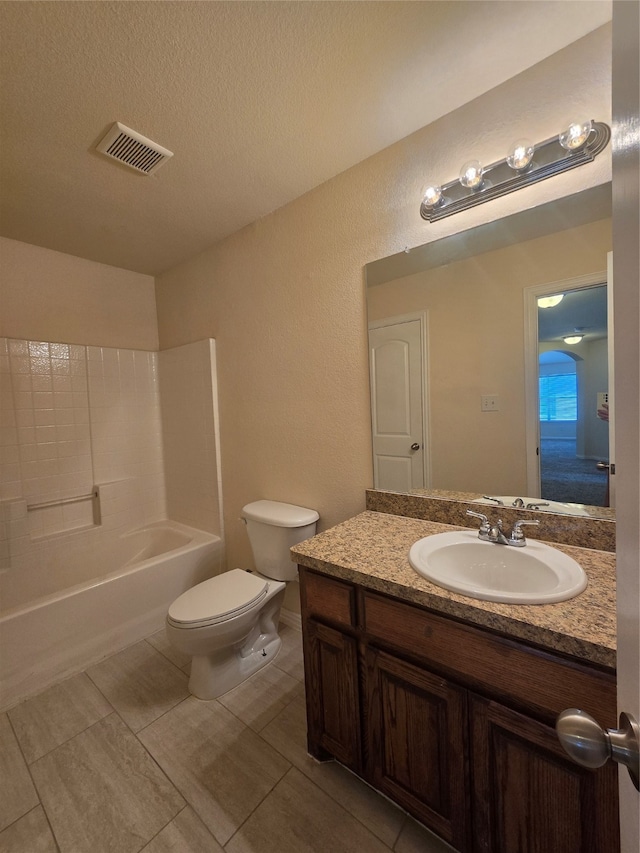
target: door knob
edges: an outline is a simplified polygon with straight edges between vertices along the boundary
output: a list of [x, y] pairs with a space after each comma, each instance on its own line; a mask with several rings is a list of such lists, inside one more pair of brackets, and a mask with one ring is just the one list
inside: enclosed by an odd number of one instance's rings
[[573, 708], [562, 711], [556, 722], [556, 729], [561, 745], [574, 762], [586, 767], [595, 768], [603, 766], [609, 759], [625, 765], [636, 788], [640, 791], [640, 727], [634, 718], [624, 712], [620, 714], [619, 729], [603, 729], [593, 717], [581, 710]]
[[596, 464], [596, 469], [600, 471], [608, 471], [611, 475], [615, 475], [616, 471], [616, 467], [614, 463], [606, 463], [601, 461]]
[[415, 442], [411, 445], [410, 449], [415, 451], [416, 450], [420, 449], [420, 444]]

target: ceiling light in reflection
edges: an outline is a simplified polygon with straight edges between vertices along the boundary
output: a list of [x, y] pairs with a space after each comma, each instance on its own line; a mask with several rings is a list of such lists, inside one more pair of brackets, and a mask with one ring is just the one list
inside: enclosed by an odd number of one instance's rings
[[560, 303], [564, 299], [564, 294], [556, 294], [556, 295], [541, 297], [538, 298], [537, 303], [539, 308], [549, 308], [554, 307]]

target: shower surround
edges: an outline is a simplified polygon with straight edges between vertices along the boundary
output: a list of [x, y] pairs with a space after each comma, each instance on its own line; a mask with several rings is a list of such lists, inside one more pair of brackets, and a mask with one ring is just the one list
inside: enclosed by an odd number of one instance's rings
[[[116, 555], [125, 534], [169, 518], [194, 529], [192, 538], [202, 531], [217, 543], [207, 573], [199, 566], [199, 578], [221, 571], [223, 549], [222, 542], [218, 421], [214, 340], [207, 340], [159, 352], [0, 338], [0, 626], [27, 612], [30, 630], [38, 630], [32, 613], [41, 605], [77, 592], [80, 587], [97, 587], [122, 566]], [[147, 603], [142, 595], [136, 616], [111, 602], [112, 624], [104, 632], [104, 641], [90, 642], [86, 652], [94, 660], [148, 633], [150, 612], [155, 609], [152, 630], [160, 627], [164, 599]], [[49, 670], [40, 659], [31, 663], [38, 684], [23, 679], [18, 695], [0, 695], [1, 707], [87, 664], [77, 643], [73, 649], [59, 650]], [[180, 592], [194, 582], [188, 570], [177, 586]], [[176, 582], [166, 589], [167, 606], [175, 595]], [[8, 688], [0, 662], [0, 688], [4, 694]], [[72, 618], [80, 621], [90, 616], [81, 607]]]

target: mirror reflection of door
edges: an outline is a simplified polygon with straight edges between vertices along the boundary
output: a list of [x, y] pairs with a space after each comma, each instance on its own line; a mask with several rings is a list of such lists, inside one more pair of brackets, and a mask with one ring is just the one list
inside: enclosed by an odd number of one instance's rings
[[425, 402], [426, 396], [425, 319], [421, 314], [386, 319], [369, 325], [369, 350], [374, 470], [374, 488], [404, 492], [426, 487], [427, 483], [426, 472], [426, 455]]
[[609, 424], [605, 417], [608, 406], [607, 286], [603, 285], [573, 290], [563, 293], [563, 299], [556, 305], [538, 305], [538, 324], [539, 372], [538, 377], [539, 411], [540, 492], [543, 499], [599, 506], [609, 506], [608, 471], [600, 463], [609, 463]]

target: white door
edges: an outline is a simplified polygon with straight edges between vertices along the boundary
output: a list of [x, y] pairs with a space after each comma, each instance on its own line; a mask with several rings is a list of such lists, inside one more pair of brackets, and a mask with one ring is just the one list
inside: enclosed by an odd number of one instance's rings
[[609, 506], [615, 509], [615, 489], [616, 483], [615, 470], [615, 382], [614, 359], [614, 346], [615, 334], [614, 330], [613, 277], [613, 255], [610, 251], [607, 256], [607, 303], [608, 325], [608, 401], [609, 443]]
[[[638, 297], [640, 290], [640, 60], [640, 7], [639, 3], [613, 2], [613, 8], [612, 129], [613, 243], [614, 259], [616, 376], [615, 381], [616, 450], [616, 484], [618, 640], [617, 670], [618, 678], [618, 710], [633, 715], [640, 723], [640, 371], [640, 308]], [[640, 821], [640, 797], [623, 768], [620, 779], [622, 853], [638, 853]]]
[[[612, 78], [613, 112], [612, 157], [614, 276], [615, 299], [614, 303], [616, 368], [614, 380], [616, 429], [615, 441], [616, 469], [617, 657], [617, 680], [618, 710], [640, 721], [640, 372], [640, 214], [640, 3], [613, 2], [613, 53]], [[625, 768], [621, 767], [619, 779], [620, 805], [621, 853], [637, 853], [640, 833], [640, 797]]]
[[392, 318], [371, 324], [369, 328], [369, 345], [374, 475], [374, 488], [403, 492], [426, 487], [425, 466], [425, 376], [423, 352], [423, 321], [421, 317], [410, 319]]

